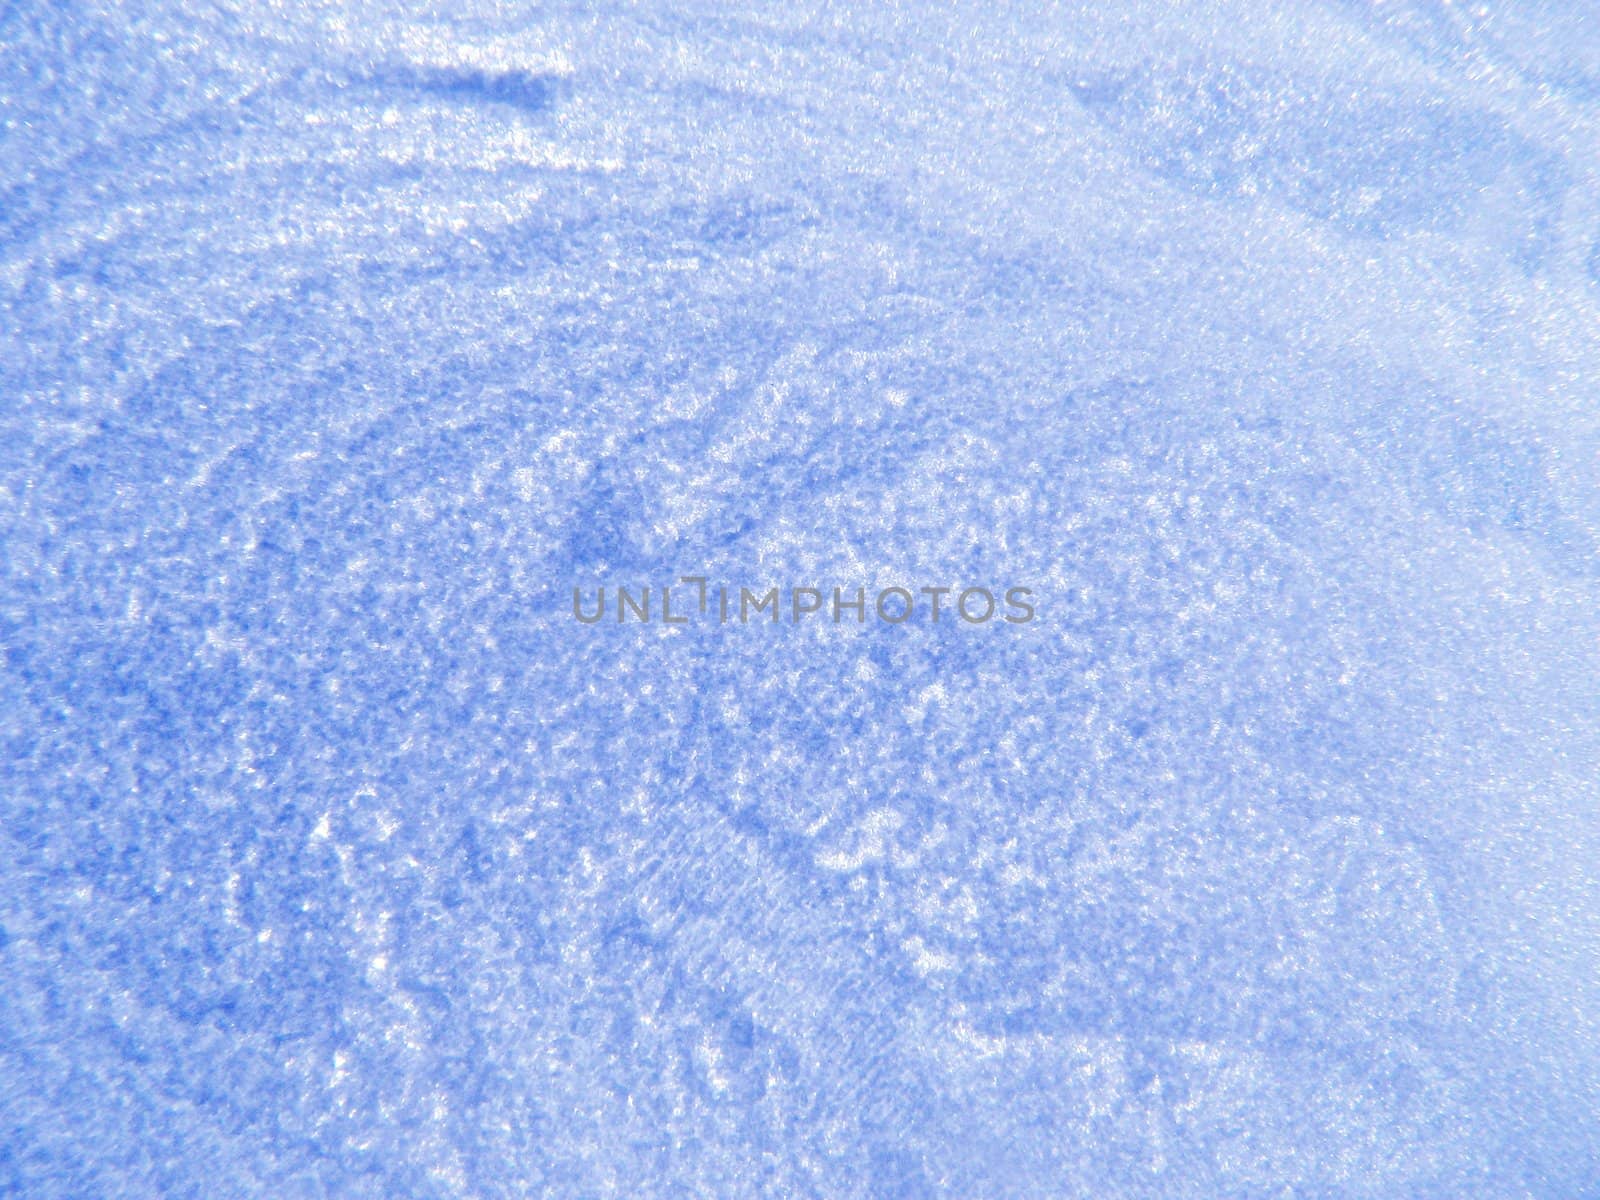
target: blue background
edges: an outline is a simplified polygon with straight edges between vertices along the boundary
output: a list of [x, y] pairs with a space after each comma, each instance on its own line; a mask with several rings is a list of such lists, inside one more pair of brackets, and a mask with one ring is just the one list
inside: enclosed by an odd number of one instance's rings
[[[1595, 1197], [1600, 1186], [1600, 27], [1588, 3], [788, 5], [172, 4], [9, 4], [0, 34], [0, 1191], [33, 1197]], [[667, 584], [684, 572], [753, 586], [1033, 586], [1040, 618], [1028, 625], [578, 626], [572, 586]]]

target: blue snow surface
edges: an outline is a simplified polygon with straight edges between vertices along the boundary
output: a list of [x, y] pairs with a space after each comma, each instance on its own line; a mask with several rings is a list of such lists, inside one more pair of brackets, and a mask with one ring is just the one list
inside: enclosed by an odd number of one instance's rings
[[[18, 2], [0, 18], [0, 1192], [23, 1197], [502, 1197], [1579, 1198], [1600, 1196], [1600, 29], [1591, 2], [776, 4]], [[662, 587], [689, 573], [737, 587], [1032, 587], [1035, 621], [575, 622], [572, 589]]]

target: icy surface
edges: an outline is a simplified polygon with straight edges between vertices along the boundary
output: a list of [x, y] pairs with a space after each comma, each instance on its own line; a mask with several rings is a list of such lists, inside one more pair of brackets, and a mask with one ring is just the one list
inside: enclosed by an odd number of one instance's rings
[[[692, 5], [55, 4], [23, 0], [0, 19], [0, 1192], [35, 1197], [1595, 1197], [1600, 1191], [1600, 26], [1584, 2], [892, 6]], [[1041, 617], [1028, 626], [579, 627], [568, 614], [573, 584], [666, 582], [685, 571], [748, 584], [1031, 584]]]

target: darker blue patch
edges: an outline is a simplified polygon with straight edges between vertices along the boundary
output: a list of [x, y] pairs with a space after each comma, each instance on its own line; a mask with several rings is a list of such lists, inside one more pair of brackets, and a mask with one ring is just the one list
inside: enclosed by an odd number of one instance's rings
[[406, 67], [378, 77], [379, 85], [433, 95], [464, 104], [504, 104], [529, 113], [539, 112], [549, 107], [555, 98], [558, 81], [556, 77], [520, 70], [494, 72], [477, 69]]

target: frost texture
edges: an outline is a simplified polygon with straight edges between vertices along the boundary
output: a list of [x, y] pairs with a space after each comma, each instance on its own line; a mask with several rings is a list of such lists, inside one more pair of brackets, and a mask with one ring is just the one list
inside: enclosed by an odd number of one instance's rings
[[[0, 1192], [49, 1196], [1586, 1197], [1600, 1183], [1600, 25], [1584, 3], [1380, 4], [846, 5], [180, 5], [6, 5], [0, 39]], [[667, 583], [684, 571], [753, 585], [1031, 584], [1041, 597], [1032, 626], [578, 627], [567, 613], [572, 585]]]

